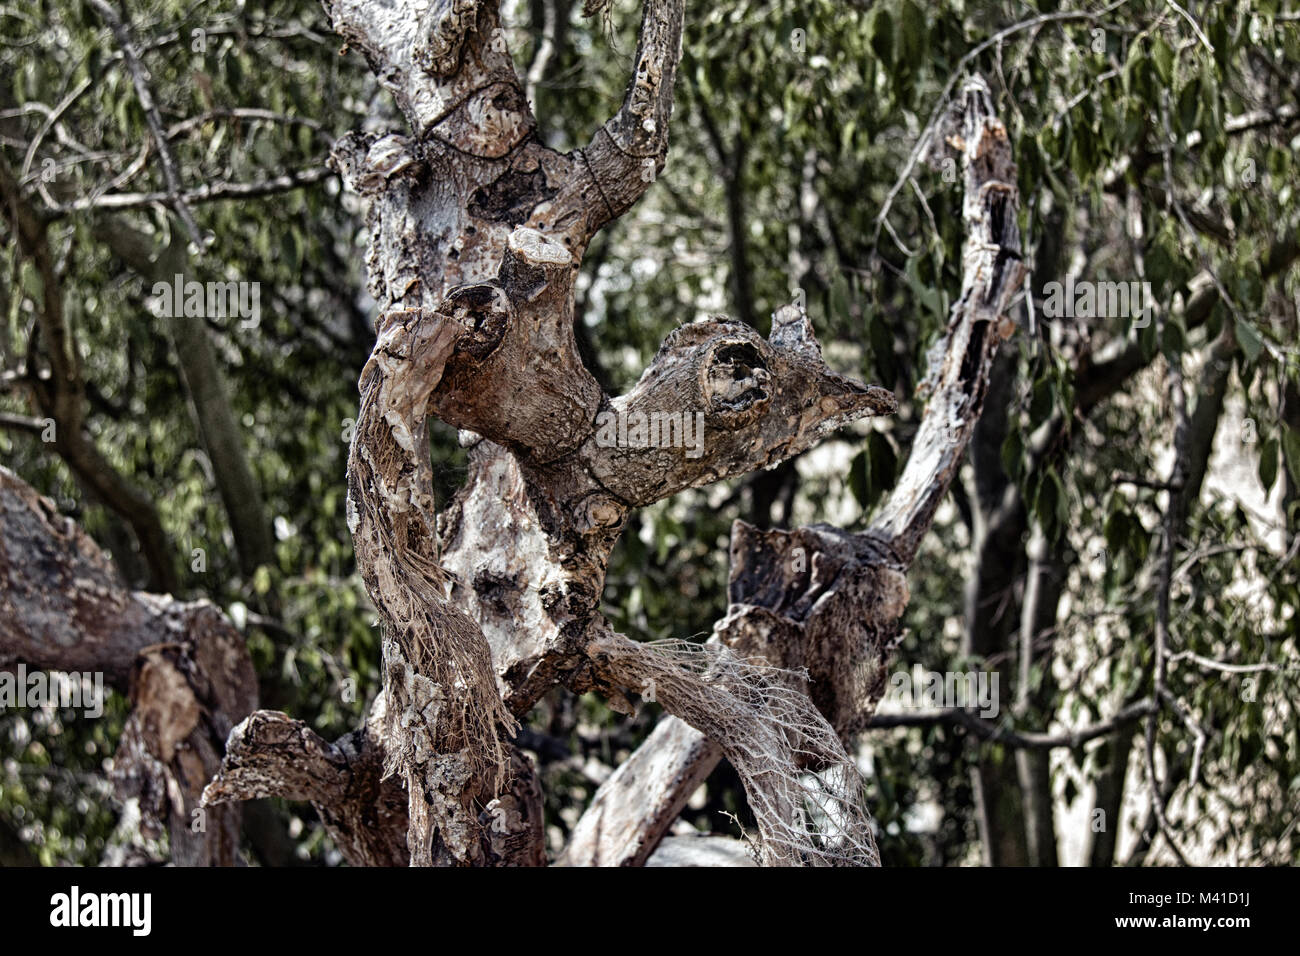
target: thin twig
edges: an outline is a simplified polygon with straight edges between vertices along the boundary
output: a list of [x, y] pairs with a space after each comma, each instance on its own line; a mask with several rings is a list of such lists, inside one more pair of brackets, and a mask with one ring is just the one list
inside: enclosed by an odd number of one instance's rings
[[[322, 163], [317, 165], [265, 180], [248, 183], [236, 183], [218, 182], [187, 191], [180, 197], [188, 204], [197, 204], [219, 200], [255, 198], [299, 188], [319, 182], [336, 175]], [[49, 218], [56, 219], [74, 212], [96, 209], [124, 210], [167, 202], [172, 198], [168, 192], [111, 194], [84, 198], [55, 207], [49, 211]]]
[[145, 77], [145, 71], [134, 46], [129, 28], [107, 0], [88, 0], [110, 28], [121, 49], [148, 126], [159, 152], [159, 159], [167, 189], [166, 194], [169, 204], [181, 220], [192, 242], [201, 248], [204, 244], [200, 230], [186, 202], [176, 160], [171, 150], [155, 103]]
[[865, 726], [875, 729], [906, 727], [924, 727], [939, 724], [948, 724], [962, 726], [973, 732], [982, 739], [1018, 749], [1041, 750], [1060, 748], [1077, 749], [1088, 742], [1157, 712], [1158, 705], [1148, 697], [1124, 708], [1108, 720], [1076, 730], [1055, 734], [1031, 732], [1016, 732], [982, 718], [973, 710], [965, 708], [950, 708], [915, 711], [895, 714], [875, 714]]

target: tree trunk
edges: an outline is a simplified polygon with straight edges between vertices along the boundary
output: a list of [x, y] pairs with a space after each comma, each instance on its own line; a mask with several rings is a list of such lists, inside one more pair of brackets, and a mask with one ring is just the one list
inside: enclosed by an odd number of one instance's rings
[[[406, 116], [410, 135], [353, 135], [337, 144], [333, 162], [370, 204], [370, 286], [380, 307], [375, 348], [360, 378], [361, 406], [350, 452], [348, 518], [362, 574], [383, 630], [382, 746], [384, 771], [406, 785], [409, 860], [412, 865], [536, 864], [542, 860], [536, 777], [511, 744], [520, 718], [554, 686], [602, 693], [615, 709], [631, 712], [630, 695], [651, 696], [673, 716], [601, 790], [561, 862], [642, 863], [721, 753], [739, 773], [758, 824], [753, 852], [769, 864], [879, 863], [857, 768], [844, 747], [880, 697], [908, 595], [904, 576], [957, 469], [983, 405], [992, 358], [1013, 327], [1002, 312], [1021, 277], [1014, 164], [982, 80], [963, 87], [949, 138], [966, 172], [964, 279], [945, 334], [930, 353], [927, 409], [901, 481], [867, 532], [852, 534], [824, 526], [765, 532], [739, 521], [733, 530], [729, 612], [707, 644], [637, 644], [611, 631], [598, 610], [606, 563], [633, 510], [681, 491], [781, 463], [848, 421], [896, 410], [892, 394], [832, 373], [801, 307], [778, 309], [766, 340], [748, 323], [717, 318], [676, 329], [630, 393], [608, 397], [582, 362], [574, 336], [574, 277], [596, 232], [632, 207], [664, 163], [683, 16], [681, 0], [650, 0], [645, 5], [632, 79], [623, 105], [585, 147], [563, 155], [543, 145], [489, 1], [439, 0], [426, 13], [339, 0], [327, 5], [337, 30], [365, 55]], [[211, 799], [279, 793], [328, 805], [339, 800], [341, 752], [281, 715], [262, 714], [239, 727]], [[429, 413], [458, 428], [469, 451], [469, 479], [444, 514], [435, 519], [426, 428]], [[697, 443], [629, 439], [629, 423], [667, 414], [696, 429]], [[807, 780], [818, 780], [820, 811], [808, 804]]]

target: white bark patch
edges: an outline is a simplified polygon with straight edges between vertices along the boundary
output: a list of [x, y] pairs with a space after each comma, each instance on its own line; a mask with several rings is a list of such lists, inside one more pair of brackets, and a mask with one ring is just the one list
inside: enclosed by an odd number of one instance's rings
[[508, 238], [508, 249], [517, 256], [534, 265], [549, 266], [565, 265], [573, 262], [573, 258], [568, 249], [558, 243], [550, 240], [538, 230], [526, 227], [521, 227], [514, 230]]
[[398, 411], [390, 410], [385, 413], [385, 420], [390, 426], [394, 439], [401, 448], [413, 456], [415, 451], [414, 439]]

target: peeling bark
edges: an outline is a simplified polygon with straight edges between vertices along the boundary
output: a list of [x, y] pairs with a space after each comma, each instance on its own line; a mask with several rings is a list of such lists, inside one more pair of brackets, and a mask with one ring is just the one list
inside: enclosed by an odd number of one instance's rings
[[[580, 691], [594, 680], [587, 644], [603, 625], [596, 612], [609, 553], [633, 506], [789, 458], [853, 417], [894, 410], [892, 395], [833, 375], [825, 366], [805, 315], [791, 308], [779, 313], [766, 342], [747, 327], [724, 321], [696, 323], [671, 336], [636, 388], [625, 397], [608, 400], [581, 361], [573, 334], [574, 276], [592, 235], [641, 196], [664, 161], [682, 19], [680, 1], [646, 4], [633, 77], [622, 107], [585, 148], [564, 156], [540, 144], [489, 5], [436, 3], [422, 19], [344, 2], [330, 7], [339, 31], [360, 45], [407, 115], [412, 136], [353, 137], [340, 143], [333, 160], [352, 186], [371, 200], [371, 286], [383, 309], [374, 352], [361, 379], [362, 404], [349, 462], [349, 519], [361, 570], [383, 623], [390, 768], [408, 779], [412, 863], [490, 861], [477, 811], [506, 797], [511, 774], [504, 741], [540, 694], [561, 680]], [[424, 433], [429, 412], [477, 436], [470, 483], [443, 524], [449, 548], [439, 550]], [[620, 416], [661, 412], [705, 421], [699, 449], [605, 440], [600, 413]]]
[[205, 789], [202, 798], [205, 806], [272, 796], [313, 803], [325, 828], [348, 863], [355, 866], [406, 866], [410, 861], [406, 845], [407, 799], [395, 778], [382, 779], [383, 753], [380, 729], [373, 720], [332, 744], [325, 741], [306, 725], [275, 711], [256, 711], [231, 731], [220, 771]]

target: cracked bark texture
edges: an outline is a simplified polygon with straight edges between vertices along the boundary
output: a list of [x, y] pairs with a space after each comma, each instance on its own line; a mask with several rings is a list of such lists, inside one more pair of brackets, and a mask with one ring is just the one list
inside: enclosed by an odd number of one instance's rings
[[[408, 133], [346, 138], [333, 159], [351, 186], [370, 201], [370, 286], [381, 309], [376, 346], [361, 379], [362, 401], [349, 461], [349, 519], [360, 567], [384, 627], [387, 768], [404, 776], [408, 791], [411, 863], [497, 863], [482, 810], [510, 798], [518, 775], [507, 744], [518, 717], [559, 682], [581, 691], [597, 684], [586, 648], [603, 626], [598, 609], [606, 563], [630, 510], [682, 490], [777, 463], [811, 446], [822, 434], [855, 418], [894, 410], [891, 394], [839, 377], [826, 367], [806, 316], [791, 307], [778, 313], [768, 340], [725, 318], [686, 326], [670, 337], [636, 387], [625, 396], [607, 397], [581, 361], [574, 336], [574, 278], [594, 233], [632, 206], [664, 164], [682, 25], [680, 0], [646, 3], [632, 77], [622, 106], [585, 146], [565, 155], [544, 146], [503, 41], [495, 5], [456, 0], [407, 9], [341, 2], [327, 5], [338, 31], [362, 50], [407, 117]], [[630, 416], [668, 412], [704, 416], [703, 453], [687, 457], [681, 448], [609, 447], [596, 428], [601, 412]], [[430, 413], [459, 428], [472, 448], [469, 480], [438, 526], [432, 507], [426, 425]]]

